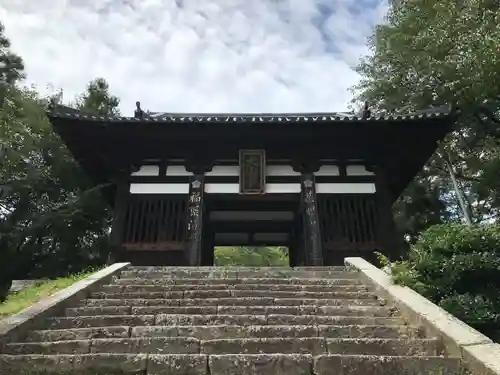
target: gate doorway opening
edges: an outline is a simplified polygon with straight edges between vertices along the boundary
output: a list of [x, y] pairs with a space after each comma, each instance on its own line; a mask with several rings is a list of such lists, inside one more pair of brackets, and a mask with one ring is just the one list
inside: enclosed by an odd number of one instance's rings
[[221, 246], [214, 249], [214, 266], [238, 266], [261, 267], [289, 267], [290, 263], [288, 251], [288, 247], [278, 246], [259, 247], [239, 246]]
[[300, 200], [297, 195], [285, 194], [278, 196], [250, 196], [206, 195], [203, 217], [202, 266], [222, 266], [226, 265], [241, 266], [294, 266], [292, 251], [294, 244], [301, 240], [297, 237], [298, 231], [297, 227], [300, 220], [299, 210]]

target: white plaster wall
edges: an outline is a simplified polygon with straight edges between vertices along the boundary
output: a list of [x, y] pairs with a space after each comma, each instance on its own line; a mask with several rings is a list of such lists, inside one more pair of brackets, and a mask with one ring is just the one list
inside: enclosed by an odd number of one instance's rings
[[320, 167], [320, 169], [316, 172], [313, 174], [316, 176], [338, 176], [340, 175], [339, 168], [338, 166], [332, 165], [324, 165]]
[[350, 165], [346, 167], [347, 175], [350, 176], [373, 176], [374, 174], [373, 172], [367, 171], [365, 166], [361, 165]]
[[209, 183], [205, 183], [205, 193], [210, 194], [239, 194], [239, 183], [229, 184]]
[[159, 166], [151, 165], [142, 165], [139, 170], [131, 173], [131, 176], [158, 176], [159, 174]]
[[189, 183], [130, 183], [130, 193], [133, 194], [189, 194]]
[[370, 194], [375, 193], [376, 189], [374, 183], [316, 183], [316, 193], [319, 194]]
[[211, 171], [206, 173], [206, 176], [239, 176], [240, 170], [239, 166], [214, 166]]
[[286, 165], [268, 165], [266, 168], [266, 175], [269, 176], [300, 176], [300, 173], [293, 170], [292, 166]]
[[171, 166], [167, 166], [166, 173], [167, 176], [192, 176], [193, 174], [192, 172], [188, 172], [185, 167], [186, 166], [177, 166], [173, 165]]
[[299, 193], [301, 192], [301, 188], [300, 183], [267, 183], [265, 189], [265, 193], [271, 194], [280, 193]]

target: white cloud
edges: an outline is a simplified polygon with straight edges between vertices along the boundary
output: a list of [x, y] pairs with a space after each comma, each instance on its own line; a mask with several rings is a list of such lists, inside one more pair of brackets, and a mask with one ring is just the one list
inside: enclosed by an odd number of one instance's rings
[[374, 24], [381, 21], [387, 7], [386, 1], [347, 0], [55, 0], [48, 1], [12, 0], [0, 4], [0, 18], [4, 23], [14, 50], [24, 58], [29, 82], [43, 89], [49, 84], [64, 89], [65, 101], [84, 90], [89, 80], [101, 76], [107, 79], [113, 92], [121, 98], [121, 110], [126, 115], [131, 115], [136, 100], [141, 100], [144, 108], [156, 111], [185, 112], [284, 112], [338, 111], [345, 110], [351, 97], [348, 89], [360, 79], [351, 68], [367, 50], [365, 44]]

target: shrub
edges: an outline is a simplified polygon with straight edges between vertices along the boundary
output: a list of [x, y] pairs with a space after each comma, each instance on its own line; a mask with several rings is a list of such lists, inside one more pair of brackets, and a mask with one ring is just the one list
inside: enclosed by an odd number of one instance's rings
[[391, 272], [395, 281], [412, 288], [449, 312], [492, 338], [497, 336], [500, 331], [500, 225], [465, 225], [452, 223], [433, 226], [423, 233], [416, 244], [412, 246], [406, 260], [393, 263], [391, 267]]

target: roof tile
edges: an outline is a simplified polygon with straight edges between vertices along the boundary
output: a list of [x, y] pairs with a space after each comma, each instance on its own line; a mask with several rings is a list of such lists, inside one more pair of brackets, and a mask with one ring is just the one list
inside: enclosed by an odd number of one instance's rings
[[450, 115], [452, 111], [450, 106], [444, 106], [414, 113], [406, 115], [372, 116], [370, 118], [364, 119], [352, 113], [339, 112], [323, 113], [304, 113], [248, 114], [217, 113], [207, 114], [189, 114], [158, 112], [151, 113], [140, 119], [126, 116], [119, 117], [105, 116], [80, 112], [68, 107], [59, 105], [54, 107], [47, 112], [48, 116], [52, 118], [62, 118], [112, 122], [144, 122], [167, 123], [218, 123], [222, 122], [231, 123], [286, 123], [291, 122], [310, 123], [333, 122], [358, 122], [397, 121], [446, 117]]

